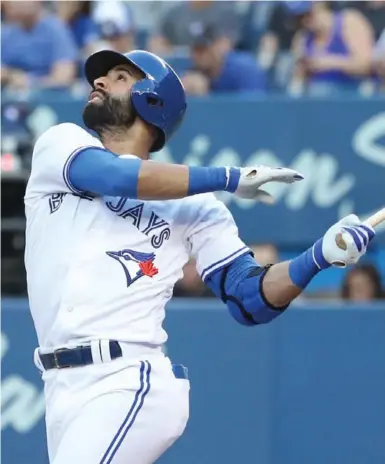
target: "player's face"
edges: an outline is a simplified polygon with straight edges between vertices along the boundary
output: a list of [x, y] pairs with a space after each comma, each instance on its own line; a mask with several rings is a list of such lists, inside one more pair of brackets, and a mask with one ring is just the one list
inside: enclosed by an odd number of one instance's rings
[[88, 128], [100, 134], [107, 129], [116, 129], [121, 128], [126, 129], [132, 126], [136, 118], [136, 113], [131, 103], [130, 95], [130, 91], [133, 84], [144, 77], [135, 67], [127, 65], [121, 65], [110, 70], [108, 74], [99, 78], [94, 81], [93, 89], [90, 94], [89, 100], [86, 105], [83, 112], [83, 121]]

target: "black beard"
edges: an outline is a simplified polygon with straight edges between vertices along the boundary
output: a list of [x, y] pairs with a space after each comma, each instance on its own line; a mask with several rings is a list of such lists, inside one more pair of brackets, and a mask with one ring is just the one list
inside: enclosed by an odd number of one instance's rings
[[120, 129], [127, 129], [132, 126], [136, 118], [136, 113], [131, 103], [130, 97], [120, 99], [111, 97], [110, 95], [104, 94], [103, 102], [89, 102], [85, 107], [83, 113], [83, 121], [86, 127], [94, 131], [101, 136], [101, 134], [107, 131], [116, 131]]

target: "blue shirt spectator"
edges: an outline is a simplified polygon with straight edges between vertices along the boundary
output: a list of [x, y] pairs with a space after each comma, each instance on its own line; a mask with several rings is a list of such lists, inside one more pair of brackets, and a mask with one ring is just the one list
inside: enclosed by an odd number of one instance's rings
[[5, 2], [4, 6], [6, 23], [2, 25], [1, 37], [2, 43], [2, 83], [16, 89], [25, 89], [29, 87], [64, 87], [72, 84], [75, 73], [75, 62], [78, 52], [70, 32], [63, 22], [54, 16], [44, 15], [42, 2]]
[[295, 72], [295, 80], [301, 85], [305, 85], [310, 93], [316, 95], [328, 94], [345, 90], [357, 90], [364, 79], [370, 77], [371, 69], [371, 59], [374, 42], [371, 26], [362, 14], [357, 11], [347, 9], [340, 12], [333, 11], [329, 3], [325, 2], [306, 1], [292, 2], [286, 1], [285, 5], [291, 15], [297, 19], [300, 29], [295, 41], [295, 50], [298, 57]]
[[193, 68], [184, 75], [183, 80], [186, 90], [191, 95], [205, 95], [210, 92], [214, 93], [245, 92], [264, 92], [266, 84], [265, 79], [265, 74], [251, 54], [233, 50], [231, 41], [223, 30], [216, 25], [190, 25], [190, 49]]
[[211, 82], [210, 88], [212, 92], [238, 92], [261, 91], [265, 90], [265, 74], [257, 65], [253, 56], [247, 53], [234, 51], [228, 53], [225, 57], [221, 73], [215, 78]]
[[189, 39], [188, 30], [190, 26], [195, 24], [214, 25], [222, 28], [234, 46], [238, 42], [240, 35], [241, 24], [239, 15], [237, 14], [236, 2], [232, 1], [194, 0], [187, 0], [176, 2], [158, 2], [165, 4], [165, 11], [159, 21], [159, 25], [158, 29], [150, 39], [148, 47], [153, 52], [157, 54], [164, 55], [172, 54], [177, 49], [182, 50], [189, 47]]

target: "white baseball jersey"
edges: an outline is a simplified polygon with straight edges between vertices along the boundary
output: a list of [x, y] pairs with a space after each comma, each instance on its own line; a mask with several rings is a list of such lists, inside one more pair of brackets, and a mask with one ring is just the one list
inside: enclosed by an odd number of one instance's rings
[[25, 207], [27, 222], [25, 259], [30, 307], [41, 347], [56, 347], [98, 339], [110, 339], [159, 345], [166, 341], [167, 336], [162, 327], [166, 304], [172, 296], [174, 284], [182, 277], [182, 268], [191, 255], [196, 259], [198, 272], [203, 277], [249, 251], [238, 235], [238, 230], [228, 209], [211, 194], [199, 195], [180, 200], [160, 201], [145, 201], [120, 197], [92, 197], [71, 186], [68, 174], [70, 164], [80, 149], [87, 146], [103, 147], [100, 141], [78, 126], [66, 122], [51, 128], [38, 139], [34, 148], [31, 174], [25, 194]]

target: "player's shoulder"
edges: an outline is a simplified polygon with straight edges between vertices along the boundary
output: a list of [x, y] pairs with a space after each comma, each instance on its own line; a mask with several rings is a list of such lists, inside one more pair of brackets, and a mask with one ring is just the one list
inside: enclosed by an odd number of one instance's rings
[[68, 122], [54, 125], [49, 128], [39, 136], [35, 143], [34, 150], [34, 154], [47, 148], [49, 149], [54, 148], [56, 149], [54, 150], [70, 148], [71, 150], [77, 147], [87, 145], [102, 146], [100, 141], [94, 137], [81, 127], [73, 123], [66, 123]]
[[40, 135], [36, 141], [35, 146], [37, 146], [53, 141], [57, 142], [59, 140], [71, 140], [67, 137], [77, 137], [81, 138], [88, 137], [86, 138], [93, 137], [84, 130], [84, 129], [77, 125], [73, 123], [59, 123], [61, 124], [54, 125], [49, 128]]

